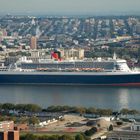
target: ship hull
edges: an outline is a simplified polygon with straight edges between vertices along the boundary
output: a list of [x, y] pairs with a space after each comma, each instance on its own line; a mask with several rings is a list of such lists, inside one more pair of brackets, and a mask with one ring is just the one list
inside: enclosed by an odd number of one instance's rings
[[79, 73], [66, 73], [58, 72], [54, 73], [48, 72], [49, 73], [29, 72], [30, 73], [22, 72], [17, 72], [19, 73], [13, 72], [8, 72], [10, 73], [2, 72], [0, 74], [0, 84], [43, 84], [62, 85], [89, 85], [108, 86], [140, 86], [140, 73], [124, 73], [126, 74], [120, 73]]

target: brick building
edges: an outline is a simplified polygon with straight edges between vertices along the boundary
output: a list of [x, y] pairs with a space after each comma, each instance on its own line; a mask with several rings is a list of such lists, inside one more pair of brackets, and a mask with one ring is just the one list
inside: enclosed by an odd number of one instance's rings
[[19, 140], [19, 131], [0, 131], [0, 140]]
[[25, 130], [29, 130], [29, 126], [25, 123], [26, 124], [19, 124], [15, 125], [14, 130], [19, 130], [17, 131]]
[[8, 135], [7, 131], [1, 131], [0, 134], [0, 140], [8, 140]]
[[12, 121], [3, 121], [1, 122], [0, 123], [0, 130], [13, 130], [14, 128], [14, 122]]
[[19, 140], [19, 131], [8, 131], [8, 140]]

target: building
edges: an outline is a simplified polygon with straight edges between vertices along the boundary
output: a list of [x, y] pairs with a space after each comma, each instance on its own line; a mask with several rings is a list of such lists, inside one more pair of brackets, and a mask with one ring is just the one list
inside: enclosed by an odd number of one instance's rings
[[30, 42], [30, 47], [33, 51], [33, 49], [37, 49], [37, 38], [34, 36], [32, 36]]
[[84, 49], [79, 49], [81, 48], [76, 49], [72, 48], [73, 49], [67, 50], [69, 51], [65, 50], [65, 54], [64, 54], [66, 59], [70, 59], [68, 58], [73, 59], [83, 59], [84, 57]]
[[140, 123], [136, 122], [131, 125], [131, 130], [134, 131], [140, 131]]
[[1, 122], [0, 123], [0, 130], [13, 130], [14, 128], [14, 122], [12, 121], [3, 121]]
[[7, 131], [1, 131], [0, 134], [0, 140], [8, 140], [8, 135]]
[[140, 24], [136, 24], [138, 25], [135, 25], [135, 29], [136, 33], [140, 34]]
[[69, 60], [83, 59], [84, 57], [84, 49], [78, 48], [69, 48], [71, 49], [67, 48], [69, 49], [58, 49], [58, 50], [61, 54], [62, 59]]
[[0, 140], [19, 140], [19, 131], [1, 131], [0, 134]]
[[8, 140], [19, 140], [19, 131], [8, 131]]
[[9, 56], [5, 58], [5, 66], [9, 66], [8, 65], [16, 63], [17, 61], [20, 57], [18, 56]]
[[84, 57], [87, 58], [92, 58], [93, 56], [92, 57], [93, 51], [94, 50], [85, 50], [84, 53]]
[[7, 32], [6, 29], [0, 29], [0, 36], [4, 37], [7, 36]]
[[7, 36], [7, 32], [6, 29], [2, 29], [2, 32], [3, 36]]
[[16, 124], [14, 128], [14, 130], [19, 130], [17, 131], [25, 130], [29, 130], [29, 126], [25, 123], [21, 124]]
[[40, 55], [38, 50], [35, 50], [30, 52], [31, 53], [31, 57], [36, 58], [38, 58]]
[[108, 134], [107, 135], [107, 140], [140, 140], [140, 132], [138, 131], [133, 131], [129, 130], [131, 131], [127, 130], [126, 131], [124, 130], [120, 131], [113, 131]]

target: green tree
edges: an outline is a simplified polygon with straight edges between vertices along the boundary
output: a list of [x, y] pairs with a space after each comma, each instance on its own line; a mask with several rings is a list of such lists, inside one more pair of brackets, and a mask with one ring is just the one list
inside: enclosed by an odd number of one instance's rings
[[130, 111], [126, 108], [124, 108], [119, 112], [122, 114], [127, 116], [129, 112]]
[[6, 103], [2, 105], [2, 109], [6, 110], [4, 111], [13, 110], [15, 107], [15, 105], [11, 103]]
[[29, 133], [29, 134], [24, 135], [20, 137], [20, 140], [38, 140], [38, 137], [34, 135]]
[[4, 121], [5, 119], [5, 117], [4, 116], [0, 116], [0, 121]]
[[112, 110], [110, 109], [97, 109], [97, 114], [101, 116], [103, 115], [106, 116], [110, 116], [112, 114]]
[[77, 107], [76, 110], [76, 112], [82, 115], [86, 112], [86, 109], [83, 107]]
[[55, 112], [56, 111], [56, 107], [54, 106], [49, 106], [47, 109], [48, 112]]
[[15, 104], [15, 109], [21, 111], [25, 111], [25, 106], [27, 105], [23, 104], [17, 104], [16, 106]]
[[38, 137], [38, 140], [49, 140], [49, 137], [45, 135], [42, 136], [42, 135]]
[[54, 136], [50, 136], [48, 140], [58, 140], [59, 138], [59, 136], [57, 135], [52, 135]]
[[95, 114], [97, 113], [95, 108], [91, 107], [87, 109], [86, 112], [86, 113]]
[[91, 136], [97, 132], [97, 128], [96, 127], [92, 127], [90, 130], [86, 130], [85, 133], [86, 136]]
[[24, 116], [20, 117], [20, 119], [18, 121], [21, 123], [27, 123], [28, 122], [28, 118], [26, 117], [22, 117]]
[[119, 121], [115, 123], [119, 126], [123, 124], [123, 122], [121, 121]]
[[2, 108], [2, 104], [0, 102], [0, 111]]
[[39, 123], [39, 119], [36, 117], [33, 117], [29, 118], [29, 124], [33, 124], [34, 125]]
[[68, 135], [64, 134], [66, 135], [62, 135], [59, 139], [60, 140], [74, 140], [74, 138], [72, 136]]
[[88, 130], [86, 130], [85, 133], [86, 136], [91, 136], [93, 134]]
[[39, 112], [43, 109], [41, 107], [35, 104], [29, 104], [25, 105], [25, 110], [31, 112]]
[[75, 136], [75, 140], [85, 140], [85, 139], [82, 134], [78, 134]]
[[129, 109], [128, 114], [133, 115], [139, 114], [139, 111], [132, 109], [134, 110], [130, 110]]
[[110, 125], [108, 129], [109, 131], [113, 131], [113, 125]]

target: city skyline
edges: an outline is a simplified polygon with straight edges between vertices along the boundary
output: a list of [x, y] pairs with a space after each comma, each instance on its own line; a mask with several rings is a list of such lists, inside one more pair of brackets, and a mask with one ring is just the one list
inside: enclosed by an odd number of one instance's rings
[[15, 14], [106, 14], [104, 15], [111, 14], [127, 14], [134, 13], [139, 14], [140, 10], [139, 9], [140, 1], [138, 0], [128, 0], [130, 1], [122, 0], [70, 0], [72, 1], [64, 0], [59, 0], [59, 2], [58, 2], [55, 0], [19, 0], [12, 0], [12, 1], [9, 5], [9, 0], [0, 0], [0, 13], [3, 14], [8, 14], [6, 13]]

